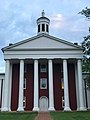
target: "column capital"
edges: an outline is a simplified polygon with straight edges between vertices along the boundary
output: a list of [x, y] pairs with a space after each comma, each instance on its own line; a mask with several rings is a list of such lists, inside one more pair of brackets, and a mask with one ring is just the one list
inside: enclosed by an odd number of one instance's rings
[[48, 59], [49, 62], [52, 62], [52, 59]]
[[19, 61], [23, 61], [23, 63], [25, 59], [19, 59]]

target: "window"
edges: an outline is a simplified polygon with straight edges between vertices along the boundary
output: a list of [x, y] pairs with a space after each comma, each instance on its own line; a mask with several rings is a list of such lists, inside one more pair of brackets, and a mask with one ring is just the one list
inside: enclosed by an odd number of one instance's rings
[[24, 78], [24, 81], [23, 88], [26, 89], [26, 78]]
[[61, 80], [61, 88], [64, 89], [64, 81], [62, 77]]
[[24, 95], [23, 100], [23, 108], [26, 108], [26, 97]]
[[42, 31], [45, 31], [45, 24], [42, 24]]
[[40, 25], [38, 25], [38, 32], [40, 32]]
[[46, 25], [46, 32], [50, 31], [48, 29], [48, 25]]
[[62, 108], [64, 108], [64, 96], [62, 96]]
[[47, 89], [47, 79], [45, 78], [41, 78], [40, 81], [40, 89]]
[[40, 72], [46, 72], [47, 71], [46, 64], [41, 64], [40, 68]]

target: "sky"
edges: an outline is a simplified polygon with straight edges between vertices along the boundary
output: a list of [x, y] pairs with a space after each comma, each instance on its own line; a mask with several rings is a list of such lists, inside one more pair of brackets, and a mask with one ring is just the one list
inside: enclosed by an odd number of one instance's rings
[[5, 63], [3, 54], [1, 49], [4, 47], [9, 45], [9, 43], [15, 43], [37, 35], [37, 26], [36, 21], [41, 15], [42, 10], [46, 11], [45, 12], [45, 16], [49, 18], [50, 20], [50, 29], [49, 34], [51, 35], [70, 42], [75, 43], [73, 42], [78, 42], [79, 44], [83, 41], [83, 37], [88, 35], [88, 29], [90, 26], [90, 21], [89, 21], [83, 16], [79, 14], [78, 13], [83, 9], [86, 7], [90, 8], [90, 0], [0, 0], [0, 73], [4, 73], [5, 71]]

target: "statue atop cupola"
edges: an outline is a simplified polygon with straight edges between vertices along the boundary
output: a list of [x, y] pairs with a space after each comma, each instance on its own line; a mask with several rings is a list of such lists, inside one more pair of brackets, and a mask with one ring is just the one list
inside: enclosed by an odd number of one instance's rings
[[44, 9], [42, 12], [42, 17], [46, 16], [45, 15]]
[[41, 17], [37, 19], [38, 30], [38, 34], [44, 33], [48, 34], [49, 32], [49, 25], [50, 21], [46, 16], [45, 18], [45, 14], [44, 9], [41, 14]]

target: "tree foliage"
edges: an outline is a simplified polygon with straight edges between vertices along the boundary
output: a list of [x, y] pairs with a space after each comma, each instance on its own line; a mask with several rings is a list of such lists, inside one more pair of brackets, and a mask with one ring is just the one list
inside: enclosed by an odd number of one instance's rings
[[83, 15], [87, 18], [90, 19], [90, 8], [87, 7], [80, 12], [79, 13], [79, 14]]
[[[87, 79], [86, 77], [87, 81], [87, 85], [88, 85], [90, 89], [90, 26], [89, 28], [89, 36], [88, 34], [85, 38], [84, 36], [84, 39], [82, 43], [81, 42], [84, 54], [82, 66], [83, 70], [83, 72], [87, 72], [88, 74]], [[89, 21], [90, 19], [90, 8], [85, 7], [87, 8], [83, 9], [80, 13], [79, 11], [79, 14], [84, 15]]]

